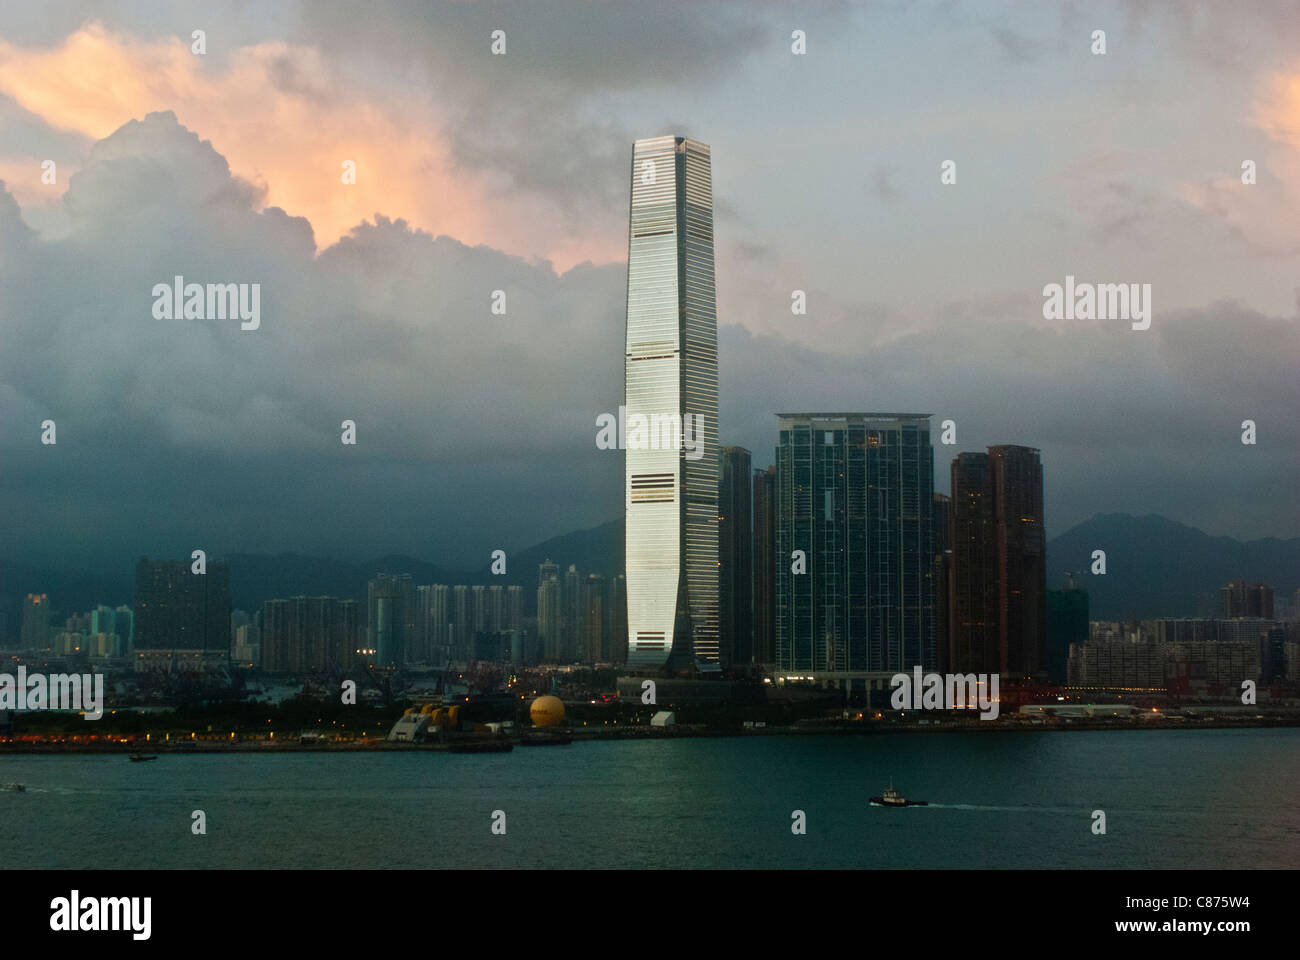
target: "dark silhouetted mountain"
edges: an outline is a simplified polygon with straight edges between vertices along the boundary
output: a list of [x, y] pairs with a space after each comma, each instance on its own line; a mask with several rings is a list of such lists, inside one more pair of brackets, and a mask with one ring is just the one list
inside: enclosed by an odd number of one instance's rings
[[50, 622], [50, 628], [61, 631], [68, 616], [87, 612], [102, 604], [112, 606], [132, 603], [134, 586], [134, 569], [130, 565], [124, 569], [95, 572], [41, 569], [14, 563], [0, 561], [0, 645], [16, 647], [20, 631], [23, 601], [28, 593], [47, 593], [53, 616]]
[[[1300, 538], [1246, 541], [1214, 536], [1156, 515], [1100, 514], [1049, 541], [1047, 551], [1048, 587], [1059, 590], [1068, 571], [1081, 571], [1080, 583], [1090, 593], [1090, 617], [1102, 620], [1161, 617], [1217, 616], [1217, 589], [1239, 577], [1272, 585], [1278, 597], [1289, 597], [1300, 585]], [[624, 572], [624, 528], [621, 518], [593, 528], [568, 533], [507, 555], [507, 574], [492, 576], [489, 561], [476, 571], [459, 571], [401, 555], [358, 563], [288, 554], [275, 555], [237, 554], [222, 558], [229, 562], [233, 606], [253, 614], [268, 599], [301, 595], [329, 595], [366, 600], [368, 580], [378, 573], [411, 574], [416, 583], [522, 585], [526, 614], [536, 613], [537, 565], [549, 558], [564, 571], [573, 563], [582, 574], [616, 575]], [[56, 616], [51, 625], [61, 629], [63, 617], [92, 610], [97, 605], [132, 604], [135, 566], [132, 560], [121, 569], [95, 573], [41, 569], [0, 562], [0, 644], [13, 645], [19, 634], [23, 597], [28, 593], [47, 593]], [[1106, 550], [1107, 575], [1090, 575], [1092, 551]]]
[[[1272, 585], [1277, 597], [1291, 596], [1300, 585], [1300, 538], [1268, 538], [1246, 542], [1227, 537], [1217, 537], [1157, 515], [1099, 514], [1049, 541], [1047, 549], [1048, 587], [1060, 590], [1068, 571], [1082, 571], [1079, 584], [1088, 591], [1091, 620], [1118, 620], [1134, 618], [1218, 616], [1218, 588], [1238, 578]], [[1106, 575], [1091, 575], [1093, 550], [1106, 551]]]
[[[548, 559], [558, 564], [563, 572], [572, 564], [584, 575], [597, 573], [607, 577], [622, 574], [624, 570], [624, 522], [620, 519], [599, 526], [558, 536], [508, 556], [506, 581], [536, 588], [538, 565]], [[490, 564], [484, 566], [482, 573], [488, 577], [490, 568]], [[481, 582], [500, 582], [491, 578]]]
[[307, 557], [294, 554], [267, 555], [251, 554], [235, 554], [228, 557], [233, 607], [252, 613], [259, 609], [265, 600], [302, 595], [317, 596], [323, 595], [366, 600], [368, 581], [379, 573], [396, 574], [411, 574], [417, 585], [436, 583], [473, 583], [472, 574], [448, 570], [429, 563], [405, 556], [391, 556], [358, 564], [337, 560]]

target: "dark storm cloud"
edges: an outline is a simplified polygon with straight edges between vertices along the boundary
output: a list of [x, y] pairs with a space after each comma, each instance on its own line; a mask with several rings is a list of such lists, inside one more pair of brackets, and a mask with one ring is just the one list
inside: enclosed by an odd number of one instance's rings
[[[166, 113], [127, 125], [97, 146], [68, 189], [75, 230], [65, 239], [46, 242], [25, 235], [9, 195], [0, 206], [0, 236], [22, 241], [6, 245], [0, 366], [4, 502], [25, 505], [0, 519], [4, 547], [14, 553], [157, 549], [157, 538], [201, 540], [217, 550], [242, 549], [243, 542], [350, 554], [403, 549], [425, 555], [450, 532], [454, 541], [522, 546], [580, 519], [610, 476], [602, 517], [617, 500], [618, 457], [595, 449], [595, 417], [618, 406], [622, 368], [589, 360], [619, 354], [624, 268], [579, 268], [559, 277], [548, 266], [412, 231], [404, 223], [377, 218], [317, 257], [309, 224], [273, 208], [256, 213], [252, 190], [230, 176], [220, 155]], [[262, 290], [262, 329], [243, 333], [232, 320], [154, 320], [151, 290], [178, 274], [193, 282], [259, 282]], [[532, 515], [504, 509], [523, 489], [541, 507]], [[56, 447], [35, 443], [45, 417], [59, 424]], [[359, 424], [356, 448], [338, 442], [343, 419]], [[491, 315], [489, 298], [496, 288], [507, 291], [507, 315]]]
[[[1041, 299], [1026, 296], [1018, 302], [996, 299], [952, 304], [942, 309], [931, 327], [856, 356], [836, 357], [771, 336], [755, 336], [736, 326], [722, 329], [722, 441], [749, 446], [762, 466], [771, 461], [777, 411], [786, 410], [914, 410], [957, 421], [957, 445], [936, 445], [936, 490], [946, 491], [952, 454], [1004, 442], [1040, 447], [1044, 458], [1048, 532], [1057, 534], [1097, 512], [1156, 512], [1193, 525], [1241, 536], [1289, 535], [1300, 526], [1300, 499], [1295, 495], [1300, 427], [1292, 413], [1300, 407], [1300, 382], [1293, 373], [1300, 354], [1300, 325], [1295, 318], [1268, 317], [1232, 302], [1195, 310], [1157, 313], [1150, 331], [1132, 331], [1126, 323], [1080, 324], [1057, 330], [1041, 325]], [[1241, 444], [1241, 423], [1248, 418], [1258, 422], [1259, 444]]]
[[[321, 252], [308, 222], [275, 208], [258, 211], [259, 190], [232, 176], [222, 155], [169, 114], [152, 114], [96, 144], [65, 197], [70, 233], [54, 239], [32, 234], [8, 193], [0, 198], [0, 464], [0, 552], [47, 564], [128, 562], [132, 554], [293, 550], [355, 558], [400, 551], [455, 565], [478, 564], [492, 547], [516, 549], [561, 532], [615, 518], [621, 513], [621, 456], [594, 448], [595, 418], [621, 403], [625, 267], [580, 267], [558, 276], [548, 265], [412, 230], [404, 221], [377, 217]], [[723, 442], [747, 445], [765, 466], [776, 439], [774, 412], [784, 409], [917, 409], [958, 421], [958, 446], [936, 449], [936, 486], [945, 490], [949, 455], [1003, 441], [1039, 446], [1047, 468], [1048, 528], [1053, 534], [1096, 512], [1153, 512], [1234, 535], [1292, 534], [1300, 524], [1295, 493], [1300, 325], [1229, 301], [1198, 310], [1162, 311], [1159, 288], [1151, 331], [1131, 331], [1126, 323], [1046, 324], [1038, 290], [956, 301], [924, 315], [812, 288], [817, 334], [804, 344], [723, 324], [719, 335]], [[194, 282], [259, 282], [262, 292], [262, 329], [241, 333], [237, 321], [153, 319], [151, 288], [179, 274]], [[798, 332], [786, 289], [764, 298]], [[1245, 448], [1239, 440], [1242, 419], [1258, 421], [1260, 444]], [[342, 419], [358, 422], [357, 447], [338, 443]], [[40, 446], [40, 421], [58, 422], [59, 444]], [[507, 292], [507, 315], [489, 312], [492, 290]], [[736, 297], [730, 316], [759, 301]]]
[[[789, 27], [774, 9], [746, 3], [595, 4], [571, 0], [540, 4], [522, 1], [449, 7], [435, 5], [392, 9], [386, 18], [357, 17], [351, 4], [313, 4], [303, 8], [302, 39], [345, 58], [361, 53], [416, 69], [426, 75], [449, 115], [446, 131], [453, 161], [463, 171], [499, 173], [509, 191], [540, 193], [556, 203], [564, 218], [555, 228], [569, 235], [626, 216], [626, 179], [633, 139], [668, 133], [696, 134], [688, 125], [657, 116], [655, 128], [634, 128], [607, 111], [612, 96], [661, 92], [677, 104], [682, 94], [709, 91], [750, 55], [788, 43]], [[845, 8], [831, 4], [800, 13], [802, 20], [820, 22], [843, 17]], [[490, 35], [498, 28], [506, 33], [506, 55], [492, 56]]]

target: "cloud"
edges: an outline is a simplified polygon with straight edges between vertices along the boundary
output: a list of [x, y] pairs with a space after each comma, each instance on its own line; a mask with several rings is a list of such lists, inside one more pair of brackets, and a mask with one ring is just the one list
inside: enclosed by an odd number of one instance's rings
[[[309, 45], [272, 41], [234, 48], [223, 58], [195, 56], [181, 38], [145, 40], [92, 21], [52, 47], [24, 47], [0, 39], [0, 92], [45, 124], [64, 133], [99, 140], [143, 113], [171, 111], [192, 129], [202, 129], [240, 178], [263, 189], [262, 203], [308, 218], [320, 243], [330, 243], [376, 212], [407, 218], [415, 227], [456, 236], [471, 244], [491, 241], [504, 248], [550, 257], [565, 266], [584, 259], [612, 260], [625, 250], [626, 237], [616, 244], [612, 234], [589, 239], [572, 229], [554, 229], [565, 212], [546, 194], [540, 170], [530, 182], [511, 182], [509, 172], [475, 167], [473, 157], [453, 156], [446, 127], [464, 123], [459, 92], [452, 83], [438, 88], [438, 96], [416, 83], [385, 83]], [[356, 184], [342, 183], [344, 161], [356, 164]], [[572, 167], [580, 162], [571, 140], [568, 154], [552, 157]], [[0, 155], [0, 169], [11, 171], [20, 158]], [[71, 168], [79, 158], [74, 154], [55, 157]]]
[[[0, 521], [0, 538], [10, 550], [72, 548], [83, 540], [148, 549], [152, 538], [190, 534], [233, 550], [245, 541], [332, 552], [399, 548], [428, 555], [431, 537], [522, 546], [583, 519], [602, 477], [608, 480], [601, 520], [616, 508], [621, 460], [594, 447], [596, 413], [618, 407], [622, 376], [618, 364], [591, 366], [590, 356], [619, 356], [625, 268], [581, 267], [559, 276], [548, 266], [415, 230], [407, 222], [377, 216], [317, 255], [310, 224], [272, 207], [258, 209], [256, 191], [230, 174], [220, 154], [166, 112], [128, 123], [96, 146], [66, 195], [74, 230], [55, 242], [28, 236], [12, 198], [0, 194], [0, 232], [24, 242], [6, 246], [1, 303], [0, 383], [7, 401], [0, 429], [5, 503], [27, 504]], [[234, 321], [153, 319], [151, 288], [179, 274], [191, 282], [260, 282], [263, 328], [244, 333]], [[495, 492], [503, 505], [530, 487], [545, 508], [529, 518], [493, 509], [483, 498]], [[57, 420], [60, 442], [53, 448], [35, 443], [43, 416]], [[338, 442], [342, 419], [356, 420], [360, 440], [354, 449]], [[507, 291], [507, 315], [490, 313], [491, 293]], [[313, 514], [337, 516], [327, 531], [306, 521]], [[60, 533], [26, 540], [39, 529]]]
[[1254, 253], [1272, 257], [1288, 257], [1300, 253], [1300, 239], [1294, 227], [1300, 218], [1300, 124], [1300, 68], [1270, 73], [1261, 79], [1247, 118], [1248, 122], [1267, 136], [1270, 142], [1260, 155], [1242, 157], [1255, 162], [1256, 183], [1243, 184], [1241, 170], [1180, 184], [1177, 193], [1185, 203], [1223, 225]]
[[[935, 445], [936, 490], [948, 489], [948, 465], [954, 453], [1000, 443], [1023, 443], [1043, 450], [1048, 529], [1054, 536], [1098, 511], [1155, 512], [1231, 536], [1293, 535], [1300, 527], [1300, 505], [1293, 496], [1300, 426], [1288, 412], [1300, 408], [1300, 383], [1293, 374], [1300, 348], [1300, 327], [1293, 318], [1270, 317], [1230, 301], [1195, 310], [1156, 313], [1151, 331], [1133, 332], [1126, 323], [1074, 324], [1062, 328], [1032, 327], [1023, 313], [1042, 306], [1026, 300], [1017, 319], [1012, 301], [994, 299], [947, 304], [923, 329], [866, 352], [839, 353], [806, 346], [777, 335], [756, 335], [735, 326], [721, 328], [721, 441], [750, 447], [757, 467], [772, 461], [777, 412], [784, 410], [918, 410], [957, 421], [957, 446]], [[1256, 446], [1242, 445], [1240, 423], [1247, 418], [1258, 421], [1261, 440]]]

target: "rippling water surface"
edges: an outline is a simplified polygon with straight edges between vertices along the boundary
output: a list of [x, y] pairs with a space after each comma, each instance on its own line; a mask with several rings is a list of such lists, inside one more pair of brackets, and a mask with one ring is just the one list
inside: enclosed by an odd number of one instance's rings
[[[27, 793], [0, 793], [0, 866], [72, 868], [243, 868], [524, 867], [1145, 868], [1300, 867], [1300, 730], [1247, 730], [808, 736], [591, 742], [486, 755], [429, 753], [163, 755], [151, 764], [131, 764], [124, 755], [0, 756], [0, 782], [24, 782]], [[931, 805], [894, 810], [867, 805], [891, 778], [906, 795]], [[207, 836], [191, 834], [191, 812], [199, 808], [207, 816]], [[1107, 834], [1093, 835], [1091, 812], [1105, 811]], [[806, 836], [790, 832], [795, 809], [807, 816]], [[506, 836], [491, 834], [495, 810], [506, 812]]]

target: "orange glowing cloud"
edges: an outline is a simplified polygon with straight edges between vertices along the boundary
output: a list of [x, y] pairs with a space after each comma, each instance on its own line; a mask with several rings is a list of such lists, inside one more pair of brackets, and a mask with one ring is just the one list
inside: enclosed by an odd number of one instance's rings
[[1178, 193], [1189, 204], [1220, 220], [1257, 252], [1272, 255], [1290, 256], [1300, 252], [1300, 242], [1295, 235], [1295, 224], [1300, 217], [1300, 192], [1294, 185], [1300, 182], [1300, 71], [1275, 74], [1266, 78], [1246, 120], [1267, 135], [1274, 143], [1260, 156], [1241, 158], [1255, 163], [1257, 186], [1243, 183], [1244, 168], [1203, 182], [1181, 184]]
[[1267, 133], [1273, 139], [1300, 150], [1300, 71], [1288, 74], [1275, 74], [1265, 83], [1265, 94], [1256, 102], [1253, 117], [1255, 124]]
[[[53, 48], [23, 48], [0, 40], [0, 90], [52, 127], [101, 140], [129, 120], [167, 109], [226, 158], [234, 174], [263, 188], [265, 204], [309, 219], [321, 249], [376, 213], [407, 220], [413, 227], [528, 256], [549, 258], [560, 270], [586, 259], [602, 262], [622, 258], [626, 249], [611, 236], [590, 238], [554, 236], [547, 228], [557, 220], [547, 198], [512, 196], [489, 176], [453, 167], [440, 127], [444, 115], [434, 98], [411, 89], [378, 91], [311, 47], [273, 41], [235, 49], [223, 60], [191, 53], [188, 38], [145, 42], [90, 22]], [[344, 162], [355, 162], [355, 184], [343, 183]], [[19, 158], [0, 156], [0, 166], [11, 167]], [[71, 171], [78, 158], [69, 157], [59, 165]]]

